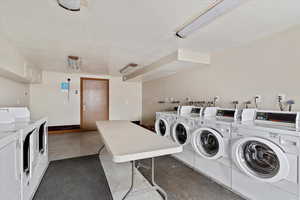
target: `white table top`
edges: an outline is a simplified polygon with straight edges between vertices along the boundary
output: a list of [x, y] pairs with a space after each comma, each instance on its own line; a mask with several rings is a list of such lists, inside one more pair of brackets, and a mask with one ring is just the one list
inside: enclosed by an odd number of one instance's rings
[[182, 152], [183, 148], [179, 145], [175, 143], [164, 137], [159, 136], [148, 130], [139, 126], [128, 121], [98, 121], [96, 124], [108, 151], [112, 154], [113, 161], [117, 163], [126, 162], [143, 159], [166, 155]]

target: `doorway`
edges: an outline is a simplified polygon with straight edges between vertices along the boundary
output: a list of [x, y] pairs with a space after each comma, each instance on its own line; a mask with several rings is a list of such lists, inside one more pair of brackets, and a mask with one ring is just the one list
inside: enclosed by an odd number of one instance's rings
[[103, 120], [109, 120], [109, 80], [105, 79], [87, 78], [81, 78], [80, 85], [81, 83], [81, 101], [80, 105], [81, 115], [81, 120], [80, 125], [81, 129], [91, 131], [97, 130], [96, 125], [96, 121]]

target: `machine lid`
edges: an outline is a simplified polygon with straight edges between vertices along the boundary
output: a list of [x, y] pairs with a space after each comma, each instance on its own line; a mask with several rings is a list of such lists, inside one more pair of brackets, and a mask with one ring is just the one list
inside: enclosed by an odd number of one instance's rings
[[254, 137], [248, 137], [240, 140], [233, 146], [233, 152], [234, 160], [240, 169], [248, 175], [252, 177], [261, 181], [268, 182], [276, 182], [286, 178], [289, 172], [289, 163], [287, 158], [282, 149], [274, 143], [268, 140], [260, 138]]
[[189, 135], [188, 136], [189, 128], [183, 123], [180, 122], [176, 123], [173, 129], [173, 138], [175, 141], [176, 142], [181, 145], [184, 145], [188, 143], [188, 139]]
[[224, 154], [224, 143], [223, 138], [221, 134], [215, 130], [210, 128], [199, 128], [193, 133], [192, 142], [193, 147], [196, 152], [197, 153], [201, 156], [208, 159], [217, 159], [223, 156]]

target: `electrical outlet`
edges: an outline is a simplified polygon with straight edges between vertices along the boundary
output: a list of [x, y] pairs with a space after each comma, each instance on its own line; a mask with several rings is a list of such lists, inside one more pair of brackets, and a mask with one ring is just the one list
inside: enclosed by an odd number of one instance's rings
[[253, 98], [255, 98], [257, 103], [261, 103], [262, 99], [261, 95], [255, 95], [255, 97]]

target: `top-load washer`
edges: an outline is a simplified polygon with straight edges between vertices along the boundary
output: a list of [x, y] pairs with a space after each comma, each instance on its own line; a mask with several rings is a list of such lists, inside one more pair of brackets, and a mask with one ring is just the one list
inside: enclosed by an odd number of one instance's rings
[[[32, 191], [32, 180], [34, 172], [34, 161], [36, 157], [35, 154], [35, 133], [36, 129], [32, 123], [24, 122], [18, 122], [16, 121], [12, 123], [1, 123], [0, 128], [0, 134], [16, 135], [17, 137], [16, 146], [10, 150], [16, 152], [15, 161], [15, 165], [14, 167], [17, 179], [19, 180], [19, 190], [17, 193], [18, 199], [25, 200], [32, 199], [33, 196]], [[6, 186], [5, 182], [10, 182], [11, 180], [0, 179], [4, 183], [0, 185]], [[6, 162], [2, 162], [4, 163], [2, 167], [7, 169], [11, 167], [11, 166], [6, 165]], [[6, 191], [9, 192], [8, 196], [11, 195], [10, 191]], [[10, 177], [5, 177], [8, 178]]]
[[184, 114], [178, 115], [176, 120], [171, 130], [171, 136], [173, 140], [174, 141], [178, 144], [183, 146], [183, 150], [181, 153], [175, 154], [173, 156], [187, 165], [193, 168], [195, 162], [194, 157], [195, 157], [193, 149], [191, 144], [191, 140], [192, 132], [197, 128], [201, 126], [202, 120], [202, 114], [203, 108], [199, 107], [193, 107], [190, 109], [190, 113], [186, 113]]
[[[242, 115], [242, 122], [233, 128], [232, 137], [232, 158], [233, 162], [232, 169], [232, 189], [248, 199], [257, 200], [299, 200], [299, 150], [300, 146], [299, 117], [299, 113], [275, 111], [251, 110], [253, 117], [246, 116], [253, 121], [244, 120]], [[244, 113], [249, 113], [246, 109]]]
[[232, 123], [236, 122], [238, 118], [238, 110], [234, 109], [228, 109], [211, 107], [206, 109], [202, 126], [193, 132], [192, 143], [194, 149], [196, 153], [195, 162], [195, 169], [200, 172], [211, 178], [215, 181], [229, 188], [231, 187], [231, 170], [230, 147], [230, 143], [231, 131]]
[[[48, 144], [47, 119], [43, 118], [39, 120], [34, 120], [30, 119], [30, 113], [28, 109], [24, 107], [11, 107], [7, 108], [0, 108], [1, 114], [0, 128], [0, 132], [10, 134], [17, 134], [18, 140], [16, 147], [17, 157], [18, 170], [17, 168], [18, 177], [20, 177], [20, 198], [23, 200], [31, 200], [47, 168], [49, 163], [48, 158]], [[2, 113], [6, 113], [6, 118]]]
[[0, 110], [0, 163], [0, 175], [1, 179], [0, 184], [0, 190], [1, 198], [5, 199], [20, 200], [21, 196], [20, 190], [21, 191], [20, 168], [20, 150], [16, 148], [19, 144], [19, 135], [17, 132], [13, 132], [7, 131], [7, 126], [4, 131], [1, 127], [8, 123], [12, 123], [14, 120], [13, 116], [7, 111]]

